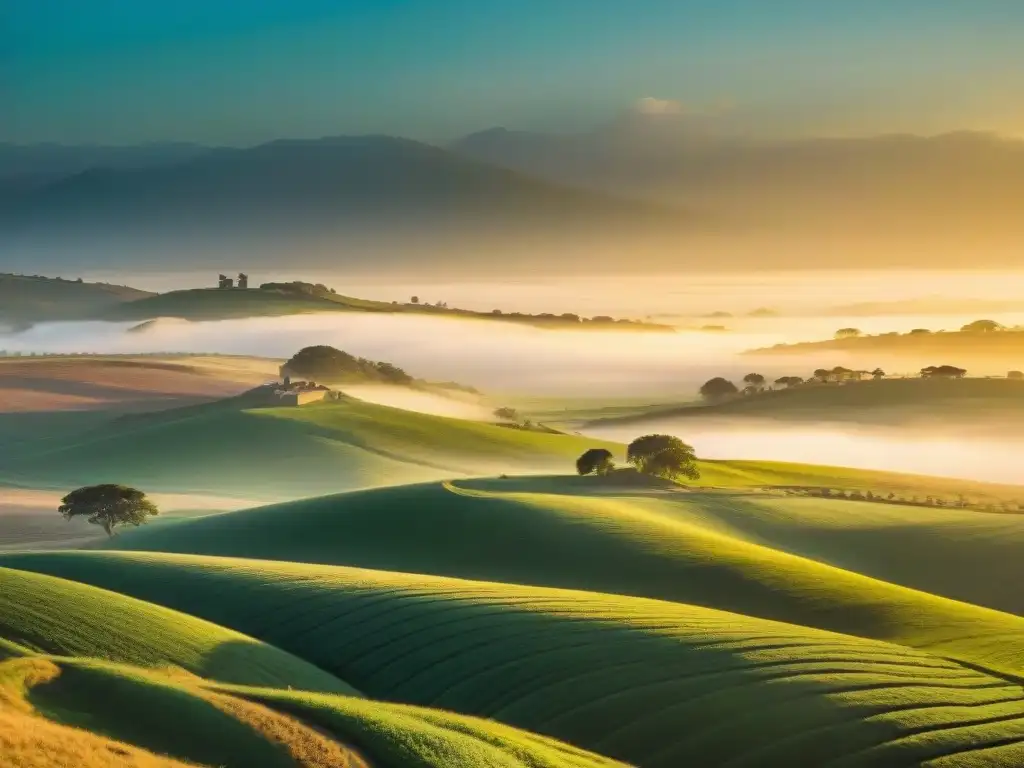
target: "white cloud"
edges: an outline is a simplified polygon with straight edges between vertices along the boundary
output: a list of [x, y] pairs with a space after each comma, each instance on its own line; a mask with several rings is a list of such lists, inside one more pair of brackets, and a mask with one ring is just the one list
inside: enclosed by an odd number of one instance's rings
[[649, 96], [638, 99], [633, 106], [634, 111], [641, 114], [657, 115], [672, 114], [681, 114], [683, 111], [683, 104], [677, 101], [652, 97]]

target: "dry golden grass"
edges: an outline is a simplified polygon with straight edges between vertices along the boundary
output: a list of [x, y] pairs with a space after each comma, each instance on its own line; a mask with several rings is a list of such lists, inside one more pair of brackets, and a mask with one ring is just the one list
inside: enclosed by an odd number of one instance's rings
[[26, 698], [29, 689], [55, 679], [60, 673], [59, 666], [44, 658], [19, 658], [0, 663], [0, 764], [5, 768], [115, 768], [124, 766], [142, 768], [182, 768], [190, 764], [166, 758], [78, 729], [56, 724], [36, 715]]
[[41, 718], [0, 707], [0, 754], [4, 768], [184, 768], [191, 764], [163, 757], [81, 730], [55, 724]]
[[205, 693], [203, 697], [217, 708], [249, 726], [271, 742], [280, 744], [287, 750], [298, 768], [368, 768], [369, 764], [360, 755], [321, 732], [293, 717], [280, 713], [260, 704], [224, 694]]

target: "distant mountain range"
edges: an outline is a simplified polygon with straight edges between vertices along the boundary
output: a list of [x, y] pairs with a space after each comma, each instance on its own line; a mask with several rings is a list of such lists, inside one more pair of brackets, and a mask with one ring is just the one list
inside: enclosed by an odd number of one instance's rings
[[244, 149], [165, 144], [131, 147], [0, 146], [0, 245], [8, 268], [56, 270], [69, 267], [248, 270], [275, 266], [434, 275], [599, 271], [656, 271], [788, 268], [1018, 266], [1024, 246], [1024, 142], [968, 132], [929, 137], [900, 135], [864, 138], [758, 141], [722, 134], [713, 121], [691, 116], [630, 114], [594, 132], [569, 136], [492, 129], [469, 135], [444, 148], [383, 136], [278, 141]]
[[[11, 192], [0, 222], [0, 231], [14, 259], [58, 258], [71, 265], [101, 260], [103, 267], [158, 264], [180, 268], [216, 264], [247, 269], [282, 264], [307, 267], [433, 269], [560, 268], [554, 250], [581, 249], [604, 267], [629, 256], [625, 248], [675, 248], [694, 232], [697, 222], [682, 210], [665, 205], [624, 199], [541, 180], [416, 142], [386, 137], [345, 137], [310, 141], [278, 141], [248, 149], [210, 149], [173, 162], [163, 156], [140, 167], [95, 167]], [[577, 260], [567, 257], [562, 270], [575, 269]]]

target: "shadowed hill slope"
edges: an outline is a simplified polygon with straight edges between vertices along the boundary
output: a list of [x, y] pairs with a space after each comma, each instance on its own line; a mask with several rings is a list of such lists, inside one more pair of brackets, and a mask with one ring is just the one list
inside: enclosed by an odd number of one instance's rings
[[622, 764], [556, 741], [498, 724], [444, 712], [368, 701], [346, 696], [211, 684], [194, 678], [166, 675], [103, 662], [59, 657], [24, 656], [0, 662], [0, 753], [7, 768], [133, 766], [176, 766], [201, 764], [233, 768], [364, 768], [372, 765], [405, 768], [609, 768]]
[[18, 326], [47, 321], [83, 319], [120, 304], [151, 296], [151, 293], [133, 288], [103, 283], [89, 283], [78, 280], [0, 273], [0, 324], [10, 323]]
[[[333, 567], [140, 553], [57, 553], [4, 557], [0, 562], [100, 584], [244, 629], [348, 679], [369, 695], [483, 716], [540, 733], [646, 767], [667, 768], [692, 761], [704, 765], [826, 764], [865, 766], [926, 764], [937, 766], [1012, 765], [1024, 756], [1024, 691], [1015, 680], [910, 648], [692, 606], [643, 599]], [[992, 613], [1015, 627], [1023, 620]]]

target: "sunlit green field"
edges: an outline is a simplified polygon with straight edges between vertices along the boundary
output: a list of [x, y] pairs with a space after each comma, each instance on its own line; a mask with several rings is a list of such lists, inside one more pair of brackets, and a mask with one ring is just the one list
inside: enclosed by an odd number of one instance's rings
[[300, 408], [265, 408], [241, 397], [156, 412], [125, 414], [106, 412], [7, 429], [0, 478], [26, 489], [60, 489], [93, 482], [126, 482], [157, 491], [276, 502], [247, 509], [179, 514], [60, 551], [0, 551], [0, 748], [12, 768], [61, 766], [386, 766], [390, 768], [546, 768], [805, 765], [967, 768], [1024, 764], [1024, 604], [1020, 592], [1024, 514], [818, 497], [801, 492], [824, 489], [964, 499], [976, 504], [1024, 498], [1022, 488], [920, 476], [768, 461], [700, 461], [701, 478], [687, 486], [622, 470], [607, 477], [577, 477], [573, 462], [587, 447], [607, 447], [621, 464], [626, 446], [582, 437], [429, 415], [349, 399]]

